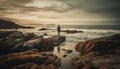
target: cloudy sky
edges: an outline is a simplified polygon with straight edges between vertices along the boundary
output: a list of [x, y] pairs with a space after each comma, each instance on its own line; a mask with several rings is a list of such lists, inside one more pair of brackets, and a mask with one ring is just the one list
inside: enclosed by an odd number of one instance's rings
[[119, 25], [120, 19], [120, 0], [0, 0], [0, 18], [3, 19], [7, 19], [13, 21], [14, 21], [19, 24], [113, 24], [118, 23]]

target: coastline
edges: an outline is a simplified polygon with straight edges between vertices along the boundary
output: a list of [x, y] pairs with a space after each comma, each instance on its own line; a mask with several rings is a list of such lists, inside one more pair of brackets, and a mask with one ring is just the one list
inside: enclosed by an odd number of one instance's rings
[[[45, 52], [41, 55], [48, 55], [52, 54], [58, 57], [59, 61], [58, 65], [59, 64], [61, 65], [57, 66], [56, 67], [59, 69], [65, 69], [67, 68], [72, 69], [72, 65], [70, 63], [71, 58], [74, 56], [78, 57], [80, 53], [75, 50], [75, 45], [80, 42], [83, 42], [87, 40], [90, 40], [98, 38], [105, 37], [117, 34], [118, 33], [120, 33], [116, 30], [117, 31], [113, 30], [97, 30], [85, 29], [87, 30], [78, 29], [84, 31], [83, 33], [77, 33], [71, 34], [63, 32], [61, 32], [61, 35], [66, 36], [66, 41], [60, 44], [61, 50], [60, 48], [60, 54], [57, 50], [57, 46], [55, 46], [53, 50], [49, 51], [43, 51]], [[45, 30], [39, 31], [40, 28], [44, 28], [42, 26], [41, 27], [37, 27], [33, 29], [17, 29], [18, 30], [16, 31], [21, 31], [23, 34], [28, 33], [33, 33], [37, 36], [43, 35], [45, 33], [49, 34], [48, 35], [44, 35], [44, 39], [45, 38], [48, 38], [55, 35], [56, 34], [56, 30], [55, 30], [53, 26], [53, 28], [49, 30]], [[72, 53], [68, 54], [64, 53], [66, 52], [61, 49], [71, 50], [72, 50]], [[55, 67], [54, 65], [50, 65], [46, 66], [42, 65], [42, 67], [47, 67], [51, 68], [49, 67], [54, 67], [55, 69]], [[66, 30], [67, 29], [71, 29], [69, 28], [65, 28], [61, 27]], [[28, 66], [29, 66], [29, 62], [28, 64], [22, 64]], [[48, 29], [51, 27], [47, 27]], [[32, 53], [36, 53], [34, 52], [32, 51]], [[33, 64], [31, 65], [35, 65], [37, 64]], [[13, 30], [17, 30], [15, 29], [13, 29]], [[43, 52], [38, 52], [41, 53]], [[63, 56], [66, 55], [65, 57]], [[74, 29], [73, 27], [72, 29]], [[9, 28], [8, 30], [10, 30]], [[19, 58], [18, 60], [20, 60]], [[22, 66], [21, 64], [20, 66]], [[18, 65], [17, 67], [19, 67]], [[4, 30], [5, 32], [5, 29]]]

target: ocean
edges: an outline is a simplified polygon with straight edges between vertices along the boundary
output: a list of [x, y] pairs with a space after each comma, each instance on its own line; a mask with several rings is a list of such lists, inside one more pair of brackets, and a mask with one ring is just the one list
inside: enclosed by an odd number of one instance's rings
[[[82, 31], [85, 33], [80, 33], [68, 34], [64, 32], [61, 32], [61, 35], [63, 35], [67, 37], [67, 41], [65, 42], [73, 42], [77, 43], [78, 42], [92, 39], [97, 38], [108, 36], [116, 34], [119, 34], [120, 32], [120, 25], [61, 25], [62, 30], [75, 30]], [[19, 29], [19, 31], [21, 31], [25, 33], [33, 32], [34, 33], [37, 35], [41, 35], [45, 33], [46, 33], [49, 35], [44, 37], [47, 37], [52, 36], [57, 34], [56, 30], [57, 26], [58, 25], [30, 25], [28, 26], [33, 26], [36, 28], [32, 29]], [[47, 28], [52, 30], [40, 31], [38, 30], [41, 28]]]
[[[64, 54], [66, 54], [65, 52], [61, 50], [58, 53], [57, 47], [58, 49], [57, 45], [55, 48], [54, 46], [54, 51], [47, 51], [56, 55], [60, 58], [61, 58], [61, 67], [60, 65], [58, 69], [71, 69], [71, 64], [69, 62], [71, 58], [79, 55], [79, 53], [75, 50], [75, 46], [77, 43], [92, 39], [103, 37], [112, 35], [116, 34], [120, 34], [120, 25], [61, 25], [62, 30], [74, 30], [83, 31], [83, 33], [76, 33], [72, 34], [74, 33], [70, 34], [69, 32], [69, 34], [65, 32], [61, 32], [61, 35], [66, 36], [66, 41], [60, 45], [60, 49], [66, 49], [74, 51], [70, 54], [67, 54], [67, 57], [63, 57]], [[40, 35], [44, 34], [45, 33], [49, 34], [48, 35], [43, 37], [46, 38], [52, 36], [57, 35], [56, 29], [57, 27], [57, 25], [24, 25], [27, 26], [33, 26], [36, 28], [30, 29], [18, 29], [16, 30], [21, 31], [25, 33], [34, 33], [39, 36]], [[39, 31], [40, 28], [43, 28], [52, 29], [50, 30]]]

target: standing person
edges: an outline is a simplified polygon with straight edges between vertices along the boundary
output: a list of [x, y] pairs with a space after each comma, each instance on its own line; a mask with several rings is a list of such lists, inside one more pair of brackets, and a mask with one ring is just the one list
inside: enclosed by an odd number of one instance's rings
[[58, 25], [57, 30], [58, 35], [60, 38], [60, 33], [61, 29], [60, 25]]
[[[60, 41], [60, 34], [61, 28], [59, 24], [57, 28], [57, 33], [59, 40], [57, 41]], [[59, 54], [60, 52], [60, 46], [59, 44], [57, 50], [58, 52]], [[58, 42], [59, 43], [60, 45], [60, 42]]]

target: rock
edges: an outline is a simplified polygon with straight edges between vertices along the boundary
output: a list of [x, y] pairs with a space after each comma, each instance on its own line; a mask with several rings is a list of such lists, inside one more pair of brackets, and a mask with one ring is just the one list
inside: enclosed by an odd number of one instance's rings
[[15, 32], [16, 31], [0, 31], [0, 38], [4, 38], [11, 34]]
[[103, 66], [99, 68], [102, 69], [116, 69], [112, 67], [113, 66], [109, 67], [107, 66]]
[[[27, 52], [15, 53], [3, 56], [0, 57], [0, 61], [1, 59], [0, 64], [0, 68], [5, 69], [9, 69], [13, 68], [14, 69], [21, 68], [25, 69], [23, 68], [36, 67], [34, 68], [41, 67], [38, 65], [43, 65], [41, 64], [46, 65], [47, 65], [48, 68], [46, 69], [49, 69], [50, 66], [51, 69], [54, 68], [52, 69], [57, 68], [58, 65], [56, 65], [60, 63], [57, 56], [56, 56], [52, 54], [41, 55], [41, 53], [38, 53], [38, 51], [34, 49], [35, 50], [25, 51]], [[45, 63], [48, 62], [47, 64]]]
[[0, 38], [0, 55], [2, 55], [12, 53], [20, 52], [27, 51], [33, 49], [38, 49], [40, 51], [50, 51], [54, 49], [55, 43], [59, 44], [60, 43], [64, 42], [65, 40], [65, 36], [60, 36], [60, 38], [57, 36], [45, 38], [42, 37], [44, 36], [38, 36], [33, 33], [27, 33], [23, 34], [22, 32], [18, 31], [10, 31], [12, 32], [8, 31], [8, 32], [1, 31], [0, 34], [2, 36], [5, 34], [9, 34], [4, 36], [7, 36], [3, 38]]
[[[119, 34], [111, 36], [110, 36], [94, 39], [83, 42], [78, 43], [75, 47], [76, 50], [82, 54], [79, 56], [79, 59], [83, 65], [84, 66], [80, 69], [120, 69], [120, 57], [119, 53], [120, 47], [119, 48], [120, 42], [120, 35]], [[81, 65], [80, 63], [79, 65]], [[75, 66], [74, 64], [73, 66]]]
[[53, 50], [54, 46], [54, 42], [53, 39], [49, 38], [45, 38], [44, 39], [42, 38], [38, 38], [40, 39], [35, 39], [24, 42], [22, 50], [24, 51], [32, 49], [38, 49], [40, 51], [44, 51]]
[[9, 38], [19, 38], [25, 35], [22, 33], [23, 32], [17, 31], [9, 35]]
[[71, 30], [63, 30], [60, 32], [72, 33], [83, 33], [83, 31]]
[[82, 42], [79, 43], [75, 46], [77, 51], [82, 52], [80, 53], [86, 54], [92, 52], [100, 52], [101, 54], [112, 53], [110, 52], [115, 52], [115, 49], [120, 48], [119, 46], [120, 44], [120, 35], [114, 35], [112, 36], [111, 36], [100, 38], [87, 41], [80, 43]]
[[48, 58], [49, 60], [44, 63], [46, 64], [53, 63], [54, 64], [55, 59], [59, 58], [55, 55], [52, 54], [48, 56]]
[[40, 69], [39, 65], [34, 63], [28, 63], [24, 64], [18, 65], [12, 68], [13, 69]]
[[51, 64], [49, 64], [47, 69], [57, 69], [57, 67], [55, 65]]
[[[119, 66], [120, 66], [120, 58], [119, 60], [120, 56], [116, 55], [105, 55], [103, 56], [97, 56], [92, 59], [91, 62], [93, 65], [93, 66], [98, 68], [101, 67], [111, 67], [111, 66], [116, 69], [116, 65]], [[119, 69], [120, 67], [118, 68]]]
[[63, 58], [67, 57], [67, 54], [63, 54], [62, 57], [65, 57]]
[[87, 62], [82, 69], [97, 69], [91, 65], [93, 64], [89, 62], [88, 62]]
[[81, 62], [78, 57], [74, 57], [70, 60], [71, 66], [72, 64], [72, 69], [79, 69], [83, 68], [83, 64]]
[[57, 69], [57, 67], [56, 66], [52, 64], [46, 65], [44, 64], [40, 65], [33, 63], [29, 63], [25, 64], [22, 64], [14, 67], [11, 69]]
[[66, 40], [66, 37], [64, 36], [59, 36], [61, 37], [55, 36], [50, 37], [54, 40], [54, 46], [58, 46], [58, 45]]
[[69, 54], [72, 53], [72, 50], [62, 49], [64, 51]]
[[39, 31], [49, 30], [51, 30], [46, 28], [43, 28], [39, 29]]
[[49, 34], [45, 33], [43, 35], [47, 36]]
[[44, 65], [40, 65], [40, 69], [58, 69], [52, 64], [46, 65], [42, 64]]
[[5, 69], [9, 69], [13, 66], [17, 66], [16, 65], [28, 62], [31, 62], [40, 64], [44, 62], [46, 59], [47, 61], [47, 57], [43, 56], [41, 56], [38, 54], [33, 54], [19, 53], [15, 53], [17, 54], [12, 54], [5, 56], [0, 57], [1, 61], [0, 62], [0, 68]]
[[14, 22], [6, 20], [0, 19], [0, 29], [13, 29], [26, 28], [32, 28], [34, 27], [29, 27], [21, 26], [17, 24]]
[[120, 55], [120, 48], [116, 48], [118, 49], [115, 49], [115, 53], [118, 55]]
[[[35, 35], [32, 33], [23, 34], [23, 33], [19, 31], [15, 31], [11, 33], [10, 34], [3, 38], [2, 37], [2, 41], [0, 43], [1, 47], [0, 45], [0, 55], [5, 54], [16, 52], [21, 52], [23, 47], [24, 42], [25, 42], [33, 38]], [[8, 33], [7, 31], [6, 34]]]
[[54, 65], [59, 66], [61, 65], [61, 59], [59, 58], [58, 57], [55, 61]]
[[24, 41], [27, 41], [31, 39], [36, 36], [34, 33], [26, 33], [25, 36], [23, 36]]

